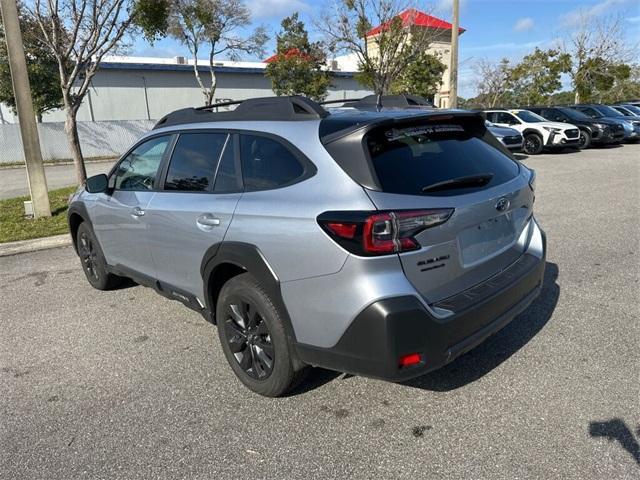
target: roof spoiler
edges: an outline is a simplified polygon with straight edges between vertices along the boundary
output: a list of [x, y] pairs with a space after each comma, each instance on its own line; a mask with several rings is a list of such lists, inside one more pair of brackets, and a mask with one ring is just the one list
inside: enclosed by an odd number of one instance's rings
[[[207, 106], [181, 109], [170, 113], [159, 120], [153, 128], [156, 129], [176, 125], [192, 123], [224, 121], [251, 121], [255, 120], [290, 121], [320, 119], [328, 116], [329, 112], [316, 102], [303, 96], [283, 96], [281, 97], [263, 97], [244, 100], [219, 103]], [[234, 110], [219, 112], [216, 110], [221, 107], [233, 106], [238, 105]]]

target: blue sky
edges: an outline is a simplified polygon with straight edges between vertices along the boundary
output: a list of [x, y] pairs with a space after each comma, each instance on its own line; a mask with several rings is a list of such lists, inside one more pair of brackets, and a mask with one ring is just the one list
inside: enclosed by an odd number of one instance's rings
[[[467, 30], [460, 38], [460, 84], [459, 91], [461, 96], [472, 96], [474, 82], [473, 63], [482, 58], [497, 59], [504, 57], [516, 62], [536, 47], [549, 48], [564, 36], [581, 11], [596, 16], [621, 14], [625, 19], [625, 41], [640, 47], [640, 0], [461, 0], [461, 15], [460, 24]], [[273, 38], [278, 30], [282, 18], [297, 10], [314, 38], [313, 18], [319, 16], [322, 11], [333, 6], [336, 0], [244, 0], [252, 13], [254, 26], [265, 25]], [[170, 57], [180, 55], [188, 56], [188, 51], [175, 40], [166, 39], [156, 43], [153, 48], [141, 40], [135, 42], [131, 54], [145, 56]], [[448, 21], [451, 14], [451, 0], [435, 0], [431, 2], [419, 2], [425, 11]], [[273, 41], [267, 46], [268, 54], [273, 53], [274, 45]]]

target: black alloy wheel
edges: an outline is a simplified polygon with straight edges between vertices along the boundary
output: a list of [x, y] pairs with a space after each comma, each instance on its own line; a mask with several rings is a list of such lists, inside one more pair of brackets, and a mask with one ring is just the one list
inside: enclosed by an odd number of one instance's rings
[[80, 257], [84, 271], [88, 279], [92, 279], [96, 282], [100, 282], [100, 275], [98, 267], [98, 252], [91, 236], [86, 232], [81, 232], [78, 243], [78, 253]]
[[273, 371], [275, 360], [275, 351], [267, 324], [257, 308], [247, 299], [236, 298], [228, 306], [224, 321], [225, 335], [229, 349], [244, 372], [252, 378], [259, 380], [267, 380]]
[[585, 149], [589, 147], [591, 143], [591, 137], [589, 133], [583, 130], [580, 130], [579, 141], [578, 145], [580, 149]]
[[542, 138], [538, 135], [534, 134], [530, 134], [525, 137], [523, 148], [526, 154], [538, 154], [543, 150]]

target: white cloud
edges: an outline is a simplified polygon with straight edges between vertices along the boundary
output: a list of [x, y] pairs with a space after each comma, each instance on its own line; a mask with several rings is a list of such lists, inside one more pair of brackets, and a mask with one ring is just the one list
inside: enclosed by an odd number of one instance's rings
[[627, 18], [627, 22], [628, 21], [632, 23], [640, 23], [640, 16], [634, 16], [636, 17], [631, 17]]
[[253, 19], [262, 19], [288, 16], [295, 12], [308, 12], [313, 9], [309, 4], [302, 0], [246, 0], [246, 5], [250, 11]]
[[629, 0], [603, 0], [590, 7], [582, 7], [560, 16], [561, 23], [565, 26], [574, 26], [580, 23], [584, 19], [589, 19], [607, 14], [618, 6], [629, 2]]
[[525, 32], [531, 30], [534, 26], [534, 20], [529, 17], [526, 17], [518, 19], [513, 28], [514, 31], [519, 32]]

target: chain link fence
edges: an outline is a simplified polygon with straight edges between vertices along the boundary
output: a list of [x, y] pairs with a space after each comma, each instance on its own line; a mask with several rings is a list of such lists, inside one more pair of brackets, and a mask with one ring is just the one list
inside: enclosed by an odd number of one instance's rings
[[[123, 120], [115, 121], [77, 122], [81, 147], [85, 158], [116, 157], [122, 154], [139, 138], [153, 127], [155, 120]], [[44, 161], [60, 161], [72, 159], [64, 127], [64, 123], [60, 122], [38, 123], [38, 129], [42, 153]], [[25, 161], [20, 132], [19, 124], [0, 124], [0, 164], [19, 163]]]

